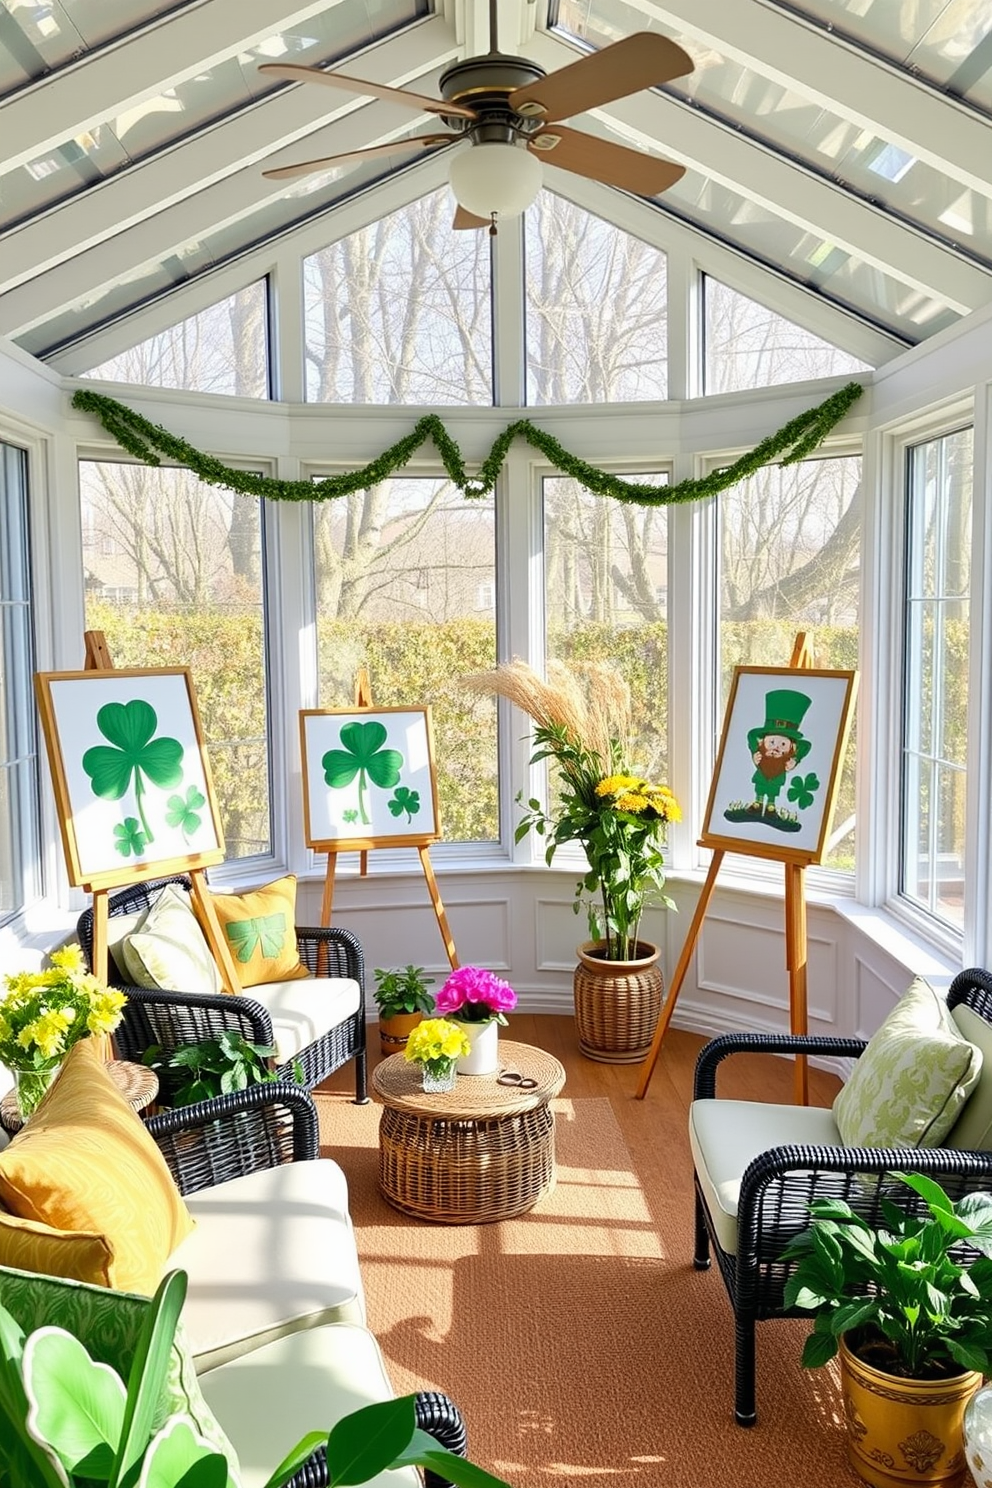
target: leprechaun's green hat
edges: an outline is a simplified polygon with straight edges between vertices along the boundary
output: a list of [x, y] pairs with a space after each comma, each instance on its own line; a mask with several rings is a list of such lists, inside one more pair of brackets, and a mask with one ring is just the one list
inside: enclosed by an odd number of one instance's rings
[[800, 692], [786, 689], [778, 689], [766, 693], [765, 711], [766, 715], [764, 726], [748, 730], [748, 745], [750, 752], [754, 753], [761, 738], [770, 733], [783, 735], [796, 742], [796, 760], [801, 760], [811, 749], [811, 742], [804, 738], [799, 729], [812, 700]]

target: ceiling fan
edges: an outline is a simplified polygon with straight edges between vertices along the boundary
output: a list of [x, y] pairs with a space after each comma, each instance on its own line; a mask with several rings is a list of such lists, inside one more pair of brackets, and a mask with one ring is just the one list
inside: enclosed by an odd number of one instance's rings
[[685, 167], [567, 127], [557, 122], [693, 71], [693, 62], [683, 49], [658, 33], [643, 32], [630, 35], [551, 74], [529, 59], [499, 53], [497, 37], [497, 0], [489, 0], [490, 52], [452, 64], [441, 76], [439, 99], [296, 63], [264, 63], [258, 71], [290, 81], [309, 81], [417, 108], [441, 118], [448, 132], [409, 137], [341, 154], [263, 171], [264, 177], [278, 181], [317, 172], [344, 162], [407, 151], [431, 152], [465, 142], [468, 147], [452, 153], [449, 180], [458, 205], [453, 224], [454, 229], [487, 228], [495, 234], [497, 221], [520, 214], [533, 202], [542, 184], [541, 157], [566, 170], [644, 196], [656, 195], [676, 183]]

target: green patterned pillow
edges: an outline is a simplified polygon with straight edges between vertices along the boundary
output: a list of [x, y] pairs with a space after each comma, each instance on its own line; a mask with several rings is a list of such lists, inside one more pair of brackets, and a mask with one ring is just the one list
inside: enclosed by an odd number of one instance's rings
[[[27, 1335], [44, 1326], [62, 1327], [81, 1341], [93, 1359], [116, 1370], [126, 1384], [139, 1334], [152, 1299], [88, 1284], [0, 1267], [0, 1301]], [[203, 1398], [180, 1319], [172, 1349], [165, 1386], [152, 1426], [156, 1431], [171, 1414], [190, 1415], [201, 1435], [233, 1464], [238, 1464], [235, 1450]]]
[[845, 1146], [927, 1148], [940, 1145], [978, 1081], [982, 1064], [982, 1052], [961, 1036], [952, 1019], [943, 997], [921, 978], [916, 979], [872, 1037], [833, 1104], [834, 1118]]

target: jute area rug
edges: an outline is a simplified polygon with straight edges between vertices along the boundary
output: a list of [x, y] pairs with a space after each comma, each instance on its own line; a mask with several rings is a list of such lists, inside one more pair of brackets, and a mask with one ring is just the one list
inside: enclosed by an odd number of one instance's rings
[[836, 1377], [828, 1370], [809, 1372], [798, 1365], [805, 1324], [781, 1320], [758, 1325], [758, 1426], [748, 1431], [732, 1420], [733, 1318], [718, 1272], [696, 1273], [691, 1264], [692, 1224], [683, 1157], [673, 1189], [664, 1183], [664, 1162], [639, 1175], [607, 1098], [556, 1100], [558, 1177], [555, 1192], [519, 1219], [480, 1226], [447, 1226], [412, 1220], [392, 1209], [377, 1192], [377, 1106], [357, 1107], [342, 1096], [318, 1094], [323, 1152], [339, 1161], [348, 1178], [370, 1320], [398, 1394], [431, 1387], [455, 1398], [467, 1420], [471, 1458], [521, 1488], [751, 1488], [848, 1488], [861, 1482], [846, 1465]]

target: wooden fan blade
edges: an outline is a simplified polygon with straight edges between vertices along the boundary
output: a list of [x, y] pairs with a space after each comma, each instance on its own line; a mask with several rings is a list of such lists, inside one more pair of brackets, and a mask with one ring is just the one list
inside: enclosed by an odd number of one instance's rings
[[[572, 130], [556, 124], [535, 137], [527, 147], [542, 160], [566, 170], [644, 196], [653, 196], [669, 188], [685, 174], [685, 167], [579, 131]], [[554, 140], [558, 142], [549, 148], [542, 142]]]
[[458, 137], [451, 135], [424, 135], [395, 141], [324, 158], [266, 170], [262, 172], [264, 178], [274, 180], [288, 179], [314, 173], [348, 161], [452, 144]]
[[434, 114], [474, 119], [478, 117], [476, 111], [465, 106], [333, 72], [328, 72], [301, 64], [285, 63], [265, 63], [259, 65], [259, 72], [291, 81], [315, 81], [328, 86], [417, 108]]
[[490, 220], [475, 216], [459, 205], [456, 210], [452, 225], [452, 230], [466, 230], [485, 229], [491, 226]]
[[552, 121], [573, 116], [692, 71], [694, 62], [681, 47], [658, 33], [642, 32], [633, 34], [596, 52], [592, 53], [538, 81], [511, 92], [508, 99], [509, 106], [523, 115], [541, 117]]

